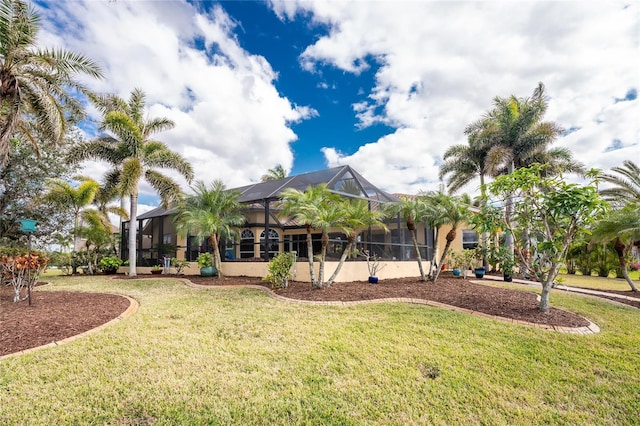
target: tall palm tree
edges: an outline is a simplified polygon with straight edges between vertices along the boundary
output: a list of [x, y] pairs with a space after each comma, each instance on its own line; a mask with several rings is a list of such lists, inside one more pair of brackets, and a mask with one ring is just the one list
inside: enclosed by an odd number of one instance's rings
[[622, 209], [613, 211], [606, 217], [597, 223], [592, 235], [593, 242], [607, 242], [614, 241], [614, 249], [618, 257], [619, 265], [622, 271], [623, 276], [633, 291], [637, 292], [638, 290], [629, 276], [627, 266], [628, 256], [632, 246], [635, 241], [640, 241], [640, 201], [630, 203]]
[[287, 177], [287, 172], [280, 163], [277, 166], [272, 169], [269, 169], [267, 173], [261, 177], [261, 181], [264, 182], [282, 179], [286, 177]]
[[241, 194], [237, 191], [227, 190], [221, 180], [215, 180], [208, 187], [203, 181], [198, 181], [192, 187], [194, 194], [185, 198], [178, 208], [178, 212], [174, 220], [180, 233], [184, 235], [190, 234], [200, 237], [208, 238], [210, 244], [213, 249], [213, 264], [218, 272], [218, 277], [221, 277], [221, 257], [219, 247], [220, 240], [233, 236], [238, 232], [234, 228], [244, 224], [245, 218], [242, 213], [242, 208], [238, 200]]
[[619, 207], [631, 202], [635, 202], [640, 201], [640, 166], [629, 160], [625, 160], [622, 166], [613, 167], [611, 170], [612, 173], [603, 173], [598, 176], [599, 179], [612, 185], [611, 187], [599, 190], [600, 194], [609, 202]]
[[[78, 231], [80, 216], [82, 211], [93, 202], [95, 195], [99, 188], [99, 184], [95, 180], [88, 178], [84, 178], [77, 187], [73, 186], [68, 182], [58, 179], [49, 180], [47, 192], [44, 195], [44, 200], [62, 209], [72, 212], [74, 221], [73, 226], [73, 253], [75, 254], [78, 248]], [[77, 266], [74, 259], [73, 268], [73, 273], [77, 273]]]
[[343, 199], [340, 208], [340, 216], [335, 226], [345, 233], [347, 238], [347, 243], [340, 258], [339, 263], [331, 277], [327, 280], [326, 287], [328, 287], [333, 283], [341, 269], [348, 255], [354, 248], [356, 239], [359, 234], [370, 227], [379, 227], [386, 231], [388, 230], [384, 222], [384, 215], [382, 211], [372, 209], [368, 201], [361, 199]]
[[415, 254], [418, 264], [420, 275], [422, 281], [427, 281], [427, 277], [424, 271], [422, 263], [422, 259], [417, 239], [416, 230], [416, 225], [425, 222], [428, 211], [428, 207], [425, 201], [424, 197], [417, 197], [401, 196], [399, 202], [391, 204], [386, 207], [386, 215], [392, 215], [397, 214], [406, 219], [406, 226], [411, 236]]
[[86, 75], [96, 78], [102, 78], [102, 71], [94, 61], [81, 55], [62, 49], [57, 50], [36, 48], [37, 34], [40, 28], [40, 19], [34, 8], [22, 0], [1, 0], [0, 7], [0, 166], [6, 162], [10, 149], [10, 140], [17, 132], [30, 142], [38, 154], [40, 134], [55, 143], [60, 142], [67, 129], [67, 117], [79, 118], [82, 114], [82, 104], [75, 94], [79, 92], [87, 94], [87, 89], [75, 79], [77, 75]]
[[143, 179], [157, 191], [165, 208], [179, 199], [181, 194], [179, 185], [171, 178], [161, 173], [158, 169], [172, 169], [177, 171], [190, 183], [193, 178], [192, 166], [180, 155], [171, 151], [165, 143], [152, 139], [153, 134], [172, 128], [175, 124], [170, 120], [162, 117], [145, 119], [144, 115], [146, 102], [144, 92], [138, 89], [133, 89], [128, 102], [114, 95], [94, 96], [92, 100], [103, 114], [103, 120], [101, 129], [110, 132], [93, 141], [82, 143], [72, 148], [69, 157], [71, 161], [78, 162], [91, 159], [104, 160], [112, 166], [105, 176], [105, 186], [117, 188], [117, 193], [122, 197], [128, 197], [130, 201], [130, 221], [128, 245], [129, 251], [129, 274], [135, 277], [137, 254], [136, 247], [139, 183]]
[[[466, 127], [465, 132], [469, 134], [476, 134], [481, 139], [489, 142], [491, 146], [487, 154], [487, 165], [492, 175], [505, 174], [510, 174], [517, 168], [529, 165], [537, 157], [548, 157], [555, 154], [544, 153], [552, 142], [563, 133], [564, 129], [555, 122], [543, 121], [548, 105], [544, 85], [540, 82], [530, 98], [518, 98], [513, 95], [507, 98], [496, 97], [493, 102], [494, 107], [479, 120]], [[506, 199], [505, 212], [507, 220], [511, 217], [513, 208], [513, 201], [511, 196]], [[506, 244], [512, 254], [513, 251], [513, 236], [508, 233]]]
[[328, 189], [327, 184], [323, 184], [315, 186], [310, 186], [304, 192], [293, 188], [286, 188], [281, 195], [281, 215], [292, 218], [305, 225], [307, 234], [307, 254], [311, 281], [313, 286], [318, 287], [322, 287], [323, 281], [316, 279], [314, 267], [314, 259], [312, 235], [313, 229], [326, 224], [329, 220], [332, 206], [339, 202], [339, 197]]

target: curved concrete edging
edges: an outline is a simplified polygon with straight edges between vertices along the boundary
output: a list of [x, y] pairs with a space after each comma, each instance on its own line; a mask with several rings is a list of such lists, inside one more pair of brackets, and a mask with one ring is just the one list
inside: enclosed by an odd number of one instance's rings
[[480, 317], [487, 318], [503, 322], [516, 324], [564, 333], [585, 335], [596, 334], [600, 332], [599, 326], [588, 319], [583, 317], [590, 325], [582, 327], [565, 327], [534, 323], [492, 315], [481, 312], [429, 300], [412, 298], [387, 298], [356, 301], [312, 301], [295, 299], [284, 297], [263, 286], [257, 285], [233, 285], [213, 286], [196, 284], [185, 278], [177, 278], [192, 288], [209, 289], [221, 289], [246, 288], [257, 289], [263, 291], [273, 298], [286, 303], [296, 303], [327, 306], [352, 306], [365, 304], [382, 303], [407, 303], [424, 305], [446, 309], [453, 311], [465, 313]]
[[138, 301], [128, 296], [120, 294], [110, 293], [100, 293], [103, 294], [109, 294], [123, 297], [129, 300], [129, 307], [122, 313], [115, 318], [103, 324], [76, 335], [68, 337], [59, 341], [51, 342], [47, 344], [27, 349], [17, 352], [1, 356], [0, 355], [0, 360], [11, 357], [21, 355], [50, 347], [54, 347], [69, 343], [80, 338], [97, 332], [132, 315], [132, 314], [136, 312], [139, 307]]

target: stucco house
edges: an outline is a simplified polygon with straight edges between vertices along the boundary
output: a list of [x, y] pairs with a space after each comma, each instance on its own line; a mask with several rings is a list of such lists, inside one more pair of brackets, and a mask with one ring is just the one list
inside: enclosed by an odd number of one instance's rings
[[[325, 183], [331, 191], [344, 197], [353, 197], [368, 200], [371, 209], [379, 208], [380, 204], [397, 202], [399, 198], [376, 187], [350, 166], [342, 166], [333, 168], [296, 175], [277, 180], [257, 183], [233, 189], [241, 194], [239, 200], [244, 206], [245, 223], [239, 230], [237, 239], [222, 242], [221, 253], [224, 253], [223, 272], [228, 275], [266, 276], [266, 261], [279, 252], [295, 251], [299, 258], [305, 258], [307, 253], [306, 228], [291, 218], [281, 216], [279, 207], [280, 195], [286, 188], [293, 188], [303, 191], [309, 187]], [[181, 237], [177, 234], [173, 220], [175, 210], [158, 207], [138, 217], [138, 266], [145, 268], [161, 263], [164, 257], [174, 257], [195, 262], [199, 254], [209, 250], [208, 243], [193, 236]], [[403, 217], [394, 217], [387, 222], [389, 232], [373, 228], [362, 233], [358, 238], [358, 248], [369, 250], [388, 264], [379, 275], [398, 276], [413, 276], [418, 275], [413, 245]], [[421, 225], [416, 229], [422, 257], [427, 268], [434, 250], [433, 231]], [[327, 253], [328, 268], [331, 269], [331, 262], [338, 260], [346, 244], [346, 236], [337, 230], [330, 233], [330, 241]], [[361, 265], [344, 266], [337, 281], [348, 281], [362, 278], [364, 262], [347, 262]], [[453, 249], [461, 249], [464, 245], [477, 244], [477, 235], [472, 231], [462, 229], [453, 245]], [[121, 255], [124, 260], [128, 258], [127, 246], [129, 223], [124, 221], [121, 232]], [[317, 231], [313, 235], [313, 253], [319, 253], [321, 233]], [[443, 250], [444, 241], [440, 241], [436, 249]], [[358, 270], [353, 272], [358, 277], [352, 278], [351, 269]], [[304, 275], [305, 267], [297, 268]], [[442, 240], [448, 230], [442, 230]]]

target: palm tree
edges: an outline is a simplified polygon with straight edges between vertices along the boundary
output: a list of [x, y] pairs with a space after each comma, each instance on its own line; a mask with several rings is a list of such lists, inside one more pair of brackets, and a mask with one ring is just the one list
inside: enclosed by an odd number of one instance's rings
[[[518, 168], [526, 166], [539, 157], [547, 158], [551, 155], [560, 155], [562, 152], [545, 152], [549, 146], [565, 130], [555, 122], [542, 121], [548, 107], [548, 103], [544, 90], [544, 85], [540, 82], [534, 91], [531, 98], [518, 98], [513, 95], [507, 98], [496, 97], [493, 102], [495, 107], [488, 112], [479, 120], [469, 125], [464, 131], [468, 134], [476, 134], [479, 139], [487, 141], [491, 146], [487, 154], [486, 162], [491, 175], [509, 174]], [[505, 214], [508, 221], [512, 214], [513, 202], [511, 195], [506, 199]], [[513, 254], [513, 238], [512, 234], [507, 234], [507, 247]]]
[[388, 230], [384, 222], [384, 212], [372, 210], [369, 202], [362, 199], [343, 199], [340, 208], [340, 216], [335, 226], [347, 235], [347, 243], [340, 258], [339, 263], [331, 277], [327, 280], [326, 287], [330, 286], [336, 278], [349, 254], [354, 248], [356, 239], [359, 234], [370, 227], [379, 227], [386, 231]]
[[179, 232], [184, 235], [190, 234], [203, 238], [208, 238], [210, 244], [213, 249], [213, 264], [218, 272], [218, 277], [221, 277], [221, 257], [219, 247], [219, 242], [236, 234], [235, 227], [241, 226], [245, 221], [239, 201], [240, 193], [236, 191], [226, 190], [225, 186], [221, 180], [215, 180], [208, 187], [203, 181], [197, 181], [192, 188], [194, 195], [188, 196], [179, 206], [175, 221]]
[[482, 199], [486, 199], [485, 177], [490, 173], [487, 165], [488, 153], [491, 147], [487, 142], [481, 138], [482, 134], [479, 130], [469, 129], [468, 136], [468, 143], [451, 146], [445, 153], [443, 157], [444, 162], [440, 167], [439, 179], [442, 179], [448, 175], [447, 186], [449, 193], [455, 193], [477, 177], [480, 177], [480, 190]]
[[269, 169], [267, 174], [266, 174], [261, 177], [261, 181], [264, 182], [282, 179], [286, 177], [287, 176], [287, 172], [283, 167], [282, 165], [278, 164], [275, 168], [271, 169]]
[[100, 185], [95, 180], [88, 178], [84, 178], [76, 188], [69, 183], [59, 179], [53, 179], [48, 182], [48, 189], [44, 196], [44, 200], [62, 209], [67, 210], [72, 212], [74, 220], [73, 229], [73, 252], [74, 256], [73, 273], [77, 273], [77, 266], [75, 262], [75, 255], [78, 245], [78, 229], [80, 217], [82, 210], [91, 204]]
[[21, 0], [2, 0], [0, 4], [0, 166], [6, 162], [10, 149], [10, 139], [18, 132], [32, 144], [36, 152], [39, 153], [39, 134], [58, 144], [67, 130], [67, 117], [76, 119], [82, 115], [81, 101], [75, 96], [77, 92], [88, 94], [88, 90], [74, 79], [77, 75], [82, 74], [97, 78], [102, 78], [102, 72], [95, 62], [83, 56], [63, 49], [36, 49], [37, 34], [40, 28], [40, 20], [34, 8]]
[[600, 190], [600, 194], [609, 202], [617, 206], [622, 206], [628, 203], [633, 202], [640, 201], [640, 166], [629, 160], [625, 160], [622, 166], [613, 167], [611, 171], [615, 173], [604, 173], [599, 175], [599, 179], [612, 185], [612, 187]]
[[339, 196], [330, 192], [326, 184], [322, 184], [315, 186], [310, 186], [304, 192], [293, 188], [288, 188], [283, 191], [281, 195], [281, 215], [290, 217], [305, 225], [307, 234], [307, 254], [311, 281], [313, 286], [318, 287], [322, 287], [322, 280], [317, 280], [314, 268], [314, 259], [312, 235], [312, 229], [319, 227], [323, 227], [333, 219], [329, 218], [336, 212], [331, 210], [332, 206], [339, 202]]
[[174, 122], [166, 118], [144, 119], [145, 95], [140, 89], [133, 89], [128, 102], [114, 95], [91, 97], [94, 102], [103, 115], [102, 129], [111, 132], [93, 141], [82, 143], [72, 148], [69, 155], [70, 161], [77, 162], [92, 159], [107, 161], [112, 167], [105, 177], [105, 186], [116, 187], [118, 195], [128, 197], [130, 201], [130, 221], [128, 245], [129, 251], [129, 275], [136, 276], [136, 261], [137, 211], [140, 180], [144, 179], [157, 191], [165, 208], [179, 199], [181, 193], [179, 184], [156, 169], [172, 169], [177, 171], [190, 183], [193, 178], [192, 166], [180, 155], [171, 151], [165, 143], [150, 138], [156, 133], [173, 128]]
[[422, 281], [427, 281], [427, 278], [424, 272], [420, 250], [418, 244], [416, 232], [416, 225], [422, 222], [424, 222], [428, 211], [428, 207], [425, 201], [424, 197], [419, 197], [401, 196], [399, 202], [391, 204], [386, 207], [386, 215], [390, 215], [399, 214], [401, 217], [406, 218], [406, 226], [411, 236], [414, 249]]
[[637, 292], [638, 290], [629, 276], [627, 266], [628, 256], [632, 246], [635, 241], [640, 241], [640, 200], [629, 204], [622, 209], [613, 211], [606, 217], [597, 223], [592, 235], [593, 242], [607, 242], [614, 241], [614, 249], [618, 257], [619, 265], [622, 271], [623, 276], [633, 291]]
[[[434, 272], [433, 281], [436, 282], [439, 276], [441, 269], [440, 265], [443, 265], [451, 245], [457, 235], [457, 229], [459, 225], [468, 219], [469, 213], [468, 209], [465, 204], [461, 202], [458, 198], [446, 195], [447, 194], [438, 193], [427, 197], [432, 207], [431, 210], [432, 219], [426, 222], [432, 221], [434, 224], [438, 225], [436, 229], [444, 225], [450, 225], [451, 229], [445, 237], [446, 243], [442, 254]], [[435, 241], [438, 241], [436, 237]]]

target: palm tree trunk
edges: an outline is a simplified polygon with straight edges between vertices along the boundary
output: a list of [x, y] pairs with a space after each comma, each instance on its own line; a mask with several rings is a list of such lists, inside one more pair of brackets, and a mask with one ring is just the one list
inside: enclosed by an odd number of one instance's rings
[[[452, 242], [451, 240], [447, 239], [447, 241], [440, 260], [439, 265], [443, 265], [443, 264]], [[441, 271], [441, 267], [437, 267], [435, 272], [433, 280], [434, 284], [436, 282], [439, 276]]]
[[414, 248], [419, 268], [421, 278], [422, 282], [427, 281], [423, 268], [421, 255], [419, 249], [417, 240], [415, 232], [415, 228], [413, 231], [409, 229], [409, 231], [411, 235]]
[[327, 289], [333, 283], [340, 271], [353, 245], [353, 241], [355, 240], [355, 237], [348, 237], [347, 244], [340, 258], [339, 263], [334, 272], [331, 276], [327, 281], [326, 285]]
[[[509, 194], [506, 201], [505, 210], [505, 220], [509, 227], [511, 225], [511, 218], [513, 214], [513, 195]], [[514, 252], [514, 242], [512, 233], [508, 229], [507, 232], [505, 242], [506, 247], [509, 255], [513, 256]], [[513, 161], [511, 161], [508, 166], [508, 174], [513, 173], [515, 166]]]
[[221, 257], [219, 249], [218, 242], [217, 234], [213, 233], [210, 237], [210, 243], [213, 249], [213, 264], [217, 271], [217, 277], [221, 279]]
[[438, 269], [437, 256], [437, 249], [439, 237], [439, 228], [436, 228], [434, 234], [434, 242], [433, 253], [430, 267], [429, 272], [429, 278], [432, 278], [434, 275], [434, 271]]
[[321, 251], [319, 271], [319, 276], [318, 281], [319, 287], [323, 287], [324, 283], [324, 271], [326, 256], [326, 250], [328, 243], [328, 234], [323, 232], [321, 243]]
[[73, 243], [72, 262], [72, 273], [73, 275], [77, 274], [77, 240], [78, 220], [79, 212], [75, 212], [74, 217]]
[[136, 276], [137, 274], [136, 266], [137, 256], [137, 215], [138, 195], [134, 194], [130, 196], [130, 216], [129, 237], [128, 241], [129, 255], [129, 276]]
[[310, 272], [310, 276], [311, 282], [313, 286], [318, 287], [318, 283], [316, 281], [315, 271], [314, 268], [313, 249], [312, 240], [311, 227], [307, 225], [307, 253], [308, 261]]

